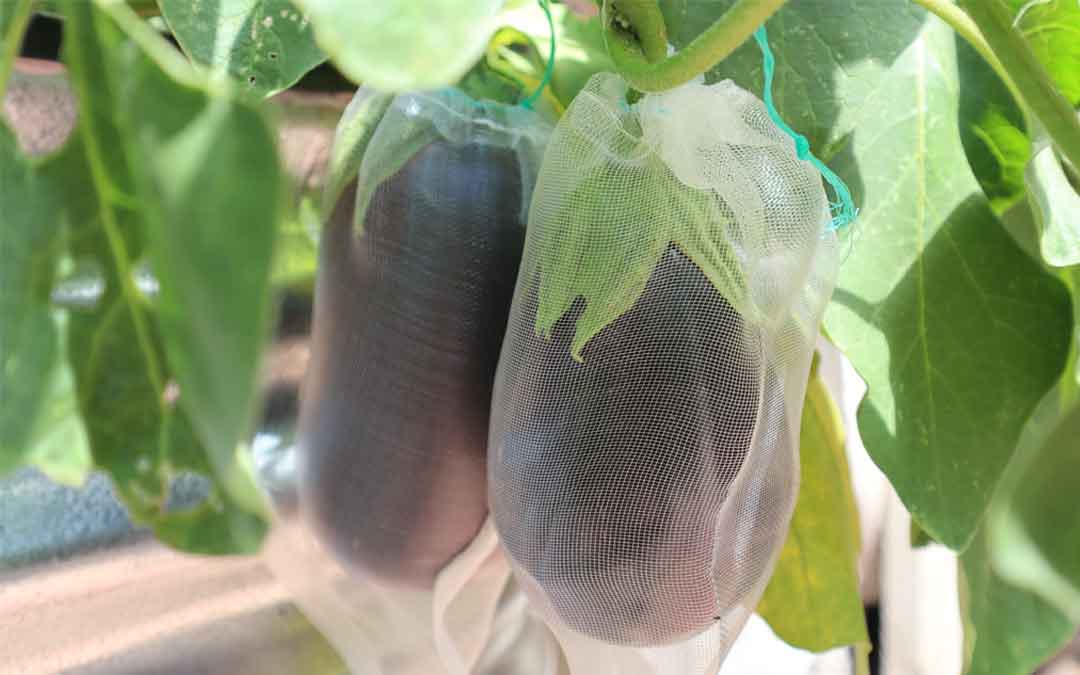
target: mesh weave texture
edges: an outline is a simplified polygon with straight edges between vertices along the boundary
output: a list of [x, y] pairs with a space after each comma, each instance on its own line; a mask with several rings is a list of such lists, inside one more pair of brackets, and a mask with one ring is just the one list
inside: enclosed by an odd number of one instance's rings
[[[488, 447], [490, 505], [495, 524], [522, 586], [560, 639], [574, 673], [704, 673], [715, 670], [761, 594], [786, 534], [798, 487], [798, 430], [814, 338], [837, 268], [837, 245], [819, 172], [796, 156], [792, 140], [776, 128], [758, 99], [729, 82], [708, 86], [696, 82], [627, 106], [625, 83], [615, 75], [599, 74], [579, 93], [551, 137], [532, 200], [524, 254], [496, 379]], [[543, 315], [550, 306], [566, 308], [550, 330], [544, 330]], [[611, 314], [599, 332], [582, 329]], [[649, 272], [642, 283], [631, 280], [643, 264]], [[567, 289], [581, 291], [568, 304]]]
[[440, 570], [474, 538], [486, 517], [486, 446], [492, 381], [522, 247], [525, 204], [548, 126], [534, 112], [493, 104], [477, 104], [458, 91], [401, 95], [390, 105], [370, 141], [356, 180], [346, 188], [323, 234], [308, 374], [303, 387], [298, 436], [300, 510], [320, 543], [359, 578], [430, 588]]

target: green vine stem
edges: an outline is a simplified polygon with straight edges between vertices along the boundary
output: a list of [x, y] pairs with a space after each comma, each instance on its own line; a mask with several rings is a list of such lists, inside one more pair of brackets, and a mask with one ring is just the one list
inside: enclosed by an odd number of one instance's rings
[[[787, 0], [738, 0], [718, 20], [677, 53], [659, 60], [650, 60], [650, 54], [655, 54], [655, 46], [651, 46], [659, 35], [665, 34], [663, 19], [654, 0], [623, 0], [616, 5], [615, 0], [606, 0], [604, 4], [605, 39], [609, 54], [621, 74], [636, 89], [647, 92], [660, 91], [672, 88], [689, 81], [708, 70], [725, 58], [750, 37], [758, 27], [783, 6]], [[619, 25], [622, 20], [629, 22], [628, 26]], [[656, 16], [660, 16], [658, 31]]]
[[1023, 37], [1012, 25], [1013, 18], [1007, 8], [995, 0], [960, 0], [960, 4], [984, 36], [989, 46], [1000, 58], [1004, 68], [1011, 76], [1021, 96], [1020, 100], [1030, 111], [1045, 130], [1056, 147], [1073, 167], [1080, 169], [1080, 120], [1069, 101], [1061, 94], [1040, 62]]
[[628, 40], [635, 39], [639, 42], [646, 60], [651, 63], [663, 60], [667, 55], [668, 40], [665, 20], [656, 0], [612, 0], [605, 7], [605, 25], [616, 33], [632, 33], [624, 36]]

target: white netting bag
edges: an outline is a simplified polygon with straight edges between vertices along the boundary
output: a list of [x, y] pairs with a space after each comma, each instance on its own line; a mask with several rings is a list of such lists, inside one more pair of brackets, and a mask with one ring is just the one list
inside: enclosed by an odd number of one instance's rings
[[437, 572], [477, 534], [486, 516], [485, 460], [491, 387], [522, 246], [526, 207], [549, 126], [533, 111], [494, 103], [480, 104], [455, 89], [398, 96], [384, 113], [364, 153], [357, 180], [345, 189], [322, 235], [309, 366], [303, 388], [298, 432], [299, 492], [302, 513], [325, 547], [354, 572], [388, 582], [430, 588]]
[[615, 75], [600, 74], [577, 96], [552, 135], [534, 192], [523, 259], [496, 380], [489, 443], [489, 491], [494, 522], [523, 588], [559, 637], [574, 675], [658, 673], [712, 675], [760, 597], [785, 536], [799, 485], [798, 430], [813, 344], [838, 265], [836, 236], [829, 231], [829, 206], [818, 170], [796, 157], [794, 142], [774, 125], [760, 100], [728, 81], [709, 86], [694, 83], [626, 105], [626, 84]]
[[[492, 526], [487, 523], [486, 448], [492, 383], [522, 247], [527, 206], [550, 125], [533, 111], [473, 100], [456, 90], [397, 96], [385, 111], [365, 148], [355, 179], [344, 184], [321, 238], [309, 363], [302, 389], [295, 447], [296, 496], [282, 502], [268, 559], [298, 603], [346, 657], [354, 673], [368, 675], [458, 675], [487, 672], [485, 663], [503, 664], [499, 673], [527, 675], [532, 670], [505, 667], [508, 650], [548, 645], [546, 629], [529, 628]], [[501, 642], [492, 643], [493, 630], [503, 631]]]

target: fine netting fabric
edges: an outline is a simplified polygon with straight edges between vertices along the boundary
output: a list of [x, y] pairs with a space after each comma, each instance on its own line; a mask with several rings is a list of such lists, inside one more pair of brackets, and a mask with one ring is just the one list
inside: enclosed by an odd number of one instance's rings
[[625, 83], [615, 75], [599, 74], [575, 99], [551, 136], [532, 199], [524, 254], [496, 378], [488, 450], [490, 504], [495, 526], [523, 588], [560, 640], [573, 674], [712, 674], [758, 601], [787, 532], [798, 488], [798, 432], [812, 349], [837, 268], [837, 236], [829, 230], [829, 208], [819, 172], [796, 156], [793, 140], [776, 128], [759, 99], [730, 82], [688, 85], [627, 105]]
[[303, 389], [298, 431], [299, 491], [302, 512], [325, 547], [356, 573], [419, 587], [430, 587], [438, 571], [476, 535], [486, 515], [485, 459], [492, 382], [522, 248], [527, 199], [548, 127], [536, 113], [520, 108], [474, 102], [459, 91], [399, 95], [387, 109], [364, 152], [357, 179], [345, 187], [323, 233], [315, 301], [310, 362]]
[[[528, 201], [550, 125], [535, 111], [472, 100], [457, 90], [396, 96], [381, 115], [352, 179], [344, 181], [321, 237], [308, 370], [301, 390], [295, 449], [296, 472], [295, 507], [279, 510], [270, 562], [299, 604], [340, 649], [356, 673], [387, 675], [461, 675], [484, 671], [485, 660], [504, 664], [515, 637], [553, 652], [547, 632], [526, 627], [524, 610], [509, 586], [509, 569], [487, 520], [486, 447], [493, 377], [521, 254]], [[510, 639], [489, 645], [493, 630], [508, 630]], [[505, 668], [500, 673], [532, 672]]]

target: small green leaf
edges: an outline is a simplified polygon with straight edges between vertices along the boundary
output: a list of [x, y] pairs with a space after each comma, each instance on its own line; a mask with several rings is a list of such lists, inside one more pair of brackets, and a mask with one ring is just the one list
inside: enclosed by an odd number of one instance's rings
[[[66, 5], [65, 55], [81, 111], [76, 135], [51, 163], [50, 176], [59, 189], [72, 230], [71, 252], [76, 262], [89, 261], [100, 271], [103, 293], [92, 306], [72, 315], [69, 333], [82, 413], [87, 423], [95, 463], [109, 471], [134, 520], [150, 525], [169, 544], [202, 553], [254, 552], [265, 529], [235, 449], [249, 431], [257, 366], [268, 322], [270, 273], [276, 229], [284, 193], [274, 135], [260, 115], [250, 107], [208, 95], [182, 59], [124, 6], [103, 0], [92, 3], [70, 0]], [[168, 506], [170, 484], [182, 471], [193, 471], [215, 480], [209, 498], [193, 511], [177, 512]]]
[[961, 139], [971, 168], [995, 211], [1000, 214], [1024, 198], [1025, 193], [1024, 172], [1031, 154], [1031, 142], [1025, 130], [1024, 114], [1000, 78], [976, 50], [960, 37], [955, 37], [960, 76], [959, 117]]
[[1070, 182], [1052, 146], [1042, 142], [1039, 148], [1032, 157], [1025, 173], [1030, 204], [1040, 233], [1040, 248], [1043, 259], [1052, 266], [1061, 267], [1080, 264], [1080, 196]]
[[0, 308], [0, 442], [0, 474], [24, 464], [34, 464], [59, 481], [72, 484], [81, 482], [90, 468], [90, 454], [86, 434], [77, 413], [73, 374], [67, 362], [65, 334], [68, 312], [51, 304], [50, 294], [60, 266], [64, 242], [57, 196], [47, 182], [19, 151], [14, 137], [4, 124], [0, 123], [0, 202], [5, 206], [0, 213]]
[[821, 377], [813, 375], [808, 385], [800, 434], [801, 478], [800, 490], [789, 532], [772, 577], [757, 610], [779, 637], [795, 647], [820, 652], [839, 646], [869, 643], [859, 588], [857, 567], [860, 544], [858, 517], [845, 453], [842, 423], [837, 409]]
[[536, 333], [546, 337], [579, 296], [586, 306], [576, 323], [570, 350], [573, 358], [581, 362], [584, 347], [602, 329], [631, 308], [640, 296], [669, 243], [674, 243], [691, 259], [738, 311], [745, 294], [745, 284], [727, 238], [718, 235], [730, 217], [710, 190], [689, 189], [643, 138], [638, 112], [625, 106], [626, 82], [612, 78], [603, 92], [577, 98], [566, 115], [582, 120], [607, 118], [616, 130], [606, 132], [621, 142], [608, 146], [621, 163], [616, 166], [620, 181], [612, 181], [613, 169], [602, 157], [582, 176], [579, 154], [568, 150], [586, 145], [578, 136], [587, 132], [572, 123], [556, 131], [546, 153], [536, 193], [544, 192], [547, 177], [581, 176], [569, 195], [550, 193], [541, 216], [549, 225], [540, 241], [536, 270], [525, 270], [527, 277], [539, 272], [539, 293], [536, 320]]
[[325, 56], [316, 44], [312, 29], [306, 17], [288, 0], [159, 0], [162, 13], [178, 42], [192, 60], [234, 78], [246, 89], [259, 96], [268, 95], [290, 87], [306, 73], [324, 60]]
[[[1058, 651], [1075, 633], [1077, 626], [1035, 594], [1010, 585], [992, 569], [985, 531], [981, 530], [969, 549], [962, 554], [959, 562], [960, 608], [965, 630], [965, 675], [1028, 675], [1041, 663]], [[1075, 521], [1075, 512], [1069, 514], [1070, 521]]]
[[410, 0], [387, 0], [359, 3], [354, 0], [297, 0], [296, 4], [304, 10], [304, 20], [310, 20], [319, 44], [343, 73], [355, 81], [385, 91], [400, 91], [435, 88], [452, 84], [460, 79], [480, 55], [495, 25], [494, 20], [503, 0], [429, 0], [425, 2]]
[[392, 95], [378, 92], [368, 87], [361, 87], [347, 106], [336, 128], [329, 161], [321, 206], [323, 220], [329, 216], [346, 185], [356, 177], [368, 144], [385, 112], [394, 99]]

